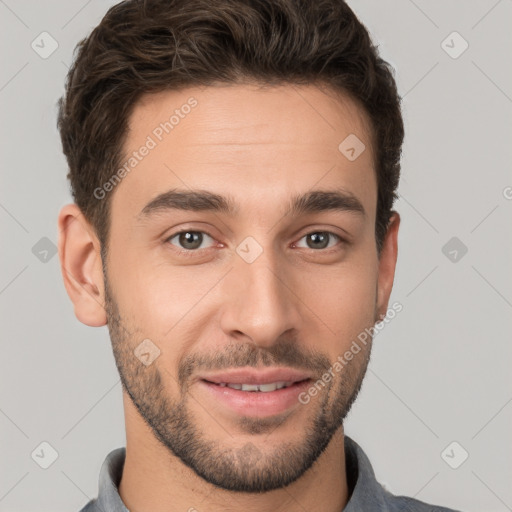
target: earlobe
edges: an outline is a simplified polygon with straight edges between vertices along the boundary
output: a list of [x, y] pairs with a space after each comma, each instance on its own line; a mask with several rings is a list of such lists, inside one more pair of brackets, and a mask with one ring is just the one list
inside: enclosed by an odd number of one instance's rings
[[63, 279], [66, 290], [74, 306], [75, 315], [79, 321], [89, 326], [97, 327], [105, 325], [107, 321], [104, 305], [104, 287], [100, 248], [100, 244], [91, 226], [87, 221], [76, 204], [68, 204], [61, 209], [58, 219], [59, 234], [58, 251]]
[[398, 233], [400, 222], [400, 215], [394, 211], [393, 212], [388, 225], [388, 229], [384, 240], [379, 261], [379, 269], [377, 293], [377, 314], [385, 316], [388, 308], [388, 304], [393, 285], [398, 252]]

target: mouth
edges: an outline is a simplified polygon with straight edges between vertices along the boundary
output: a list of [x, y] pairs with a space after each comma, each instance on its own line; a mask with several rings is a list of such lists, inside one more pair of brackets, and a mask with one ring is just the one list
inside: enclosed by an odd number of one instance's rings
[[288, 388], [306, 381], [308, 381], [311, 379], [304, 379], [300, 381], [281, 381], [266, 383], [259, 384], [245, 383], [217, 382], [209, 381], [206, 379], [202, 379], [204, 382], [221, 387], [226, 387], [232, 389], [239, 390], [245, 392], [260, 392], [267, 393], [276, 391], [284, 388]]
[[289, 369], [273, 369], [265, 371], [239, 370], [201, 377], [198, 382], [208, 395], [209, 400], [213, 399], [224, 408], [241, 415], [256, 417], [266, 417], [283, 413], [300, 404], [298, 398], [300, 393], [306, 390], [314, 379], [306, 374]]
[[[260, 391], [265, 391], [265, 385], [276, 385], [280, 388], [284, 387], [288, 387], [297, 382], [312, 378], [313, 376], [303, 371], [282, 367], [280, 368], [265, 368], [261, 369], [247, 368], [240, 368], [228, 370], [223, 372], [205, 374], [198, 376], [201, 379], [214, 384], [230, 386], [231, 385], [237, 385], [245, 386], [244, 391], [257, 391], [249, 386], [256, 386], [261, 387]], [[275, 390], [269, 387], [270, 392]]]

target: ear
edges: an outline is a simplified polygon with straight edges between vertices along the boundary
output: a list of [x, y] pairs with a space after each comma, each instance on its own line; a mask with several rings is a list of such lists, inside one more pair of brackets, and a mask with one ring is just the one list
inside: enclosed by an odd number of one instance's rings
[[392, 215], [389, 221], [387, 232], [384, 240], [379, 261], [378, 283], [377, 290], [377, 312], [379, 316], [376, 320], [382, 319], [386, 314], [388, 307], [389, 298], [391, 293], [393, 284], [398, 251], [398, 233], [400, 222], [400, 216], [397, 212], [393, 211]]
[[64, 284], [68, 294], [74, 305], [74, 312], [79, 321], [89, 326], [97, 327], [105, 325], [107, 321], [104, 305], [104, 285], [99, 241], [92, 227], [87, 221], [76, 204], [68, 204], [61, 209], [58, 219], [59, 234], [58, 251]]

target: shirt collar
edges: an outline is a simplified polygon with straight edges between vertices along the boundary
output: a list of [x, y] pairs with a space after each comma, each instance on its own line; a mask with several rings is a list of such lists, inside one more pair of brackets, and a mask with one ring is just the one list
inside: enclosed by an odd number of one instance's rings
[[378, 510], [381, 512], [389, 512], [389, 500], [392, 496], [376, 479], [374, 472], [369, 459], [361, 447], [351, 438], [346, 435], [344, 437], [346, 468], [348, 486], [351, 493], [349, 500], [342, 512], [359, 512], [362, 510]]

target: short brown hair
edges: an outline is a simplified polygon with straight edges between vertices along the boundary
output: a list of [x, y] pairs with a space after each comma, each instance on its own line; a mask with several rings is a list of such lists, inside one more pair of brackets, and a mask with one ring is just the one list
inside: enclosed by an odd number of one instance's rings
[[109, 180], [120, 164], [129, 118], [135, 104], [141, 95], [193, 86], [207, 86], [216, 83], [237, 83], [248, 79], [263, 84], [311, 84], [326, 85], [339, 92], [347, 94], [363, 107], [371, 122], [378, 192], [375, 235], [379, 256], [387, 229], [399, 181], [401, 149], [404, 133], [400, 102], [391, 66], [381, 58], [366, 29], [346, 3], [338, 0], [126, 0], [110, 8], [98, 26], [76, 46], [73, 63], [67, 77], [65, 94], [58, 102], [58, 126], [69, 167], [68, 175], [74, 200], [95, 230], [104, 250], [108, 242], [110, 196], [98, 201], [93, 191]]

